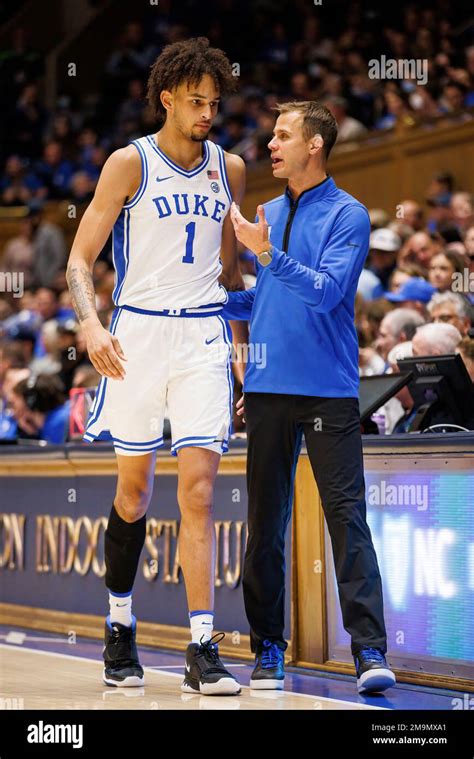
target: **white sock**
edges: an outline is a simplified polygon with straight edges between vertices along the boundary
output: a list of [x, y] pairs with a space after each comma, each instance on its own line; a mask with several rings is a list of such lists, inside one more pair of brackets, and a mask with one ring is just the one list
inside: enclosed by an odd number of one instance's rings
[[132, 593], [126, 596], [120, 595], [115, 595], [109, 591], [110, 619], [111, 623], [115, 622], [130, 627], [132, 626], [132, 615], [131, 611], [132, 605]]
[[192, 641], [194, 643], [199, 643], [207, 641], [211, 639], [213, 632], [213, 627], [214, 613], [211, 611], [206, 611], [198, 610], [200, 611], [189, 612]]

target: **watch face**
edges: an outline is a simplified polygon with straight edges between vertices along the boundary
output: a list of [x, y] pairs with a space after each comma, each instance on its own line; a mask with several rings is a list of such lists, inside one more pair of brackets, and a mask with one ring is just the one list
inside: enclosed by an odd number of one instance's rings
[[267, 266], [271, 261], [272, 257], [269, 252], [264, 252], [259, 255], [258, 259], [259, 263], [263, 266]]

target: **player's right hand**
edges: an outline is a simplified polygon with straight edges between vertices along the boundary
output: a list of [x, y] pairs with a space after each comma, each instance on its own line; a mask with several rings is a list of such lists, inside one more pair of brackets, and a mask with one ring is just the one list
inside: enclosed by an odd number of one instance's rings
[[85, 330], [85, 334], [88, 354], [91, 361], [96, 370], [103, 376], [114, 379], [123, 380], [125, 376], [125, 370], [120, 359], [127, 361], [117, 337], [113, 335], [100, 324], [90, 327]]

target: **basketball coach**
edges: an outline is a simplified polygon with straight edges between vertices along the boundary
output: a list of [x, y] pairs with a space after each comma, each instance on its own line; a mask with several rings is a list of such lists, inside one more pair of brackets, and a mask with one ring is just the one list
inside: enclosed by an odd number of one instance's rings
[[266, 364], [249, 361], [244, 380], [245, 415], [248, 437], [248, 537], [243, 576], [244, 603], [251, 630], [251, 645], [256, 657], [250, 685], [254, 689], [282, 689], [284, 680], [284, 653], [285, 533], [291, 514], [293, 482], [303, 434], [331, 538], [343, 623], [350, 636], [359, 693], [382, 691], [395, 683], [395, 677], [385, 662], [386, 644], [381, 578], [371, 535], [367, 522], [358, 397], [358, 345], [354, 321], [354, 302], [359, 276], [368, 252], [370, 224], [366, 207], [338, 187], [326, 171], [326, 162], [337, 135], [337, 125], [331, 113], [319, 102], [305, 101], [280, 104], [272, 139], [269, 143], [274, 177], [289, 180], [284, 194], [257, 208], [257, 223], [248, 223], [234, 203], [231, 212], [236, 238], [258, 258], [256, 287], [243, 292], [230, 292], [223, 317], [250, 320], [250, 344], [266, 346]]

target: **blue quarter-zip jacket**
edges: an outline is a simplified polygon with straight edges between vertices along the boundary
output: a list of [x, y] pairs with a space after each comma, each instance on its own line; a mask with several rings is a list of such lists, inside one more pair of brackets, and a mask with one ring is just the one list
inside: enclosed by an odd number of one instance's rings
[[370, 223], [367, 209], [352, 196], [338, 188], [330, 176], [319, 184], [307, 190], [294, 202], [289, 191], [264, 205], [266, 218], [270, 227], [270, 238], [273, 248], [273, 259], [267, 267], [257, 266], [257, 280], [255, 288], [240, 292], [229, 292], [229, 299], [222, 314], [227, 319], [250, 320], [250, 341], [244, 387], [245, 392], [279, 393], [329, 397], [359, 397], [358, 344], [354, 321], [354, 303], [358, 280], [368, 253]]

